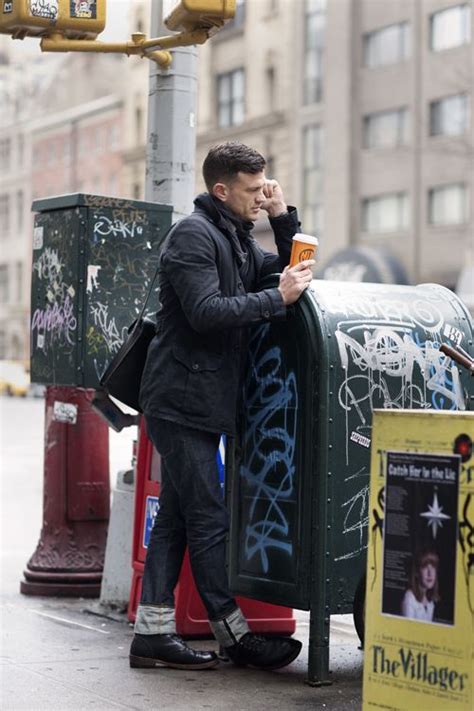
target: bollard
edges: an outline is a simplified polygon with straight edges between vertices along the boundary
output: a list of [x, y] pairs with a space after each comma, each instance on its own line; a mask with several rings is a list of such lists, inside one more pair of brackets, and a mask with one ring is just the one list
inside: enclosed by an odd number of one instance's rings
[[92, 409], [91, 402], [94, 391], [75, 387], [51, 386], [46, 389], [45, 404], [45, 424], [43, 522], [40, 538], [35, 551], [28, 562], [20, 588], [21, 593], [28, 595], [42, 595], [99, 597], [102, 577], [110, 503], [108, 426]]

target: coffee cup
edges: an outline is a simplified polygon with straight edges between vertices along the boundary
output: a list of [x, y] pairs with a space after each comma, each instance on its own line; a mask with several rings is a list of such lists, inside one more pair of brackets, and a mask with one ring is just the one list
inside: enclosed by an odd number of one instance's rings
[[293, 235], [292, 241], [293, 241], [289, 267], [292, 267], [303, 261], [315, 258], [317, 248], [319, 244], [318, 238], [313, 236], [300, 233]]

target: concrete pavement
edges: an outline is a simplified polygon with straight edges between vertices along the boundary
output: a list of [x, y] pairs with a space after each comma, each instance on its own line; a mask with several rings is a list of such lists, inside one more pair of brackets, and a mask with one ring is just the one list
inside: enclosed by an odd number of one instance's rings
[[[362, 654], [358, 649], [358, 640], [349, 616], [334, 617], [331, 623], [331, 663], [333, 686], [313, 689], [304, 684], [307, 661], [308, 613], [296, 611], [297, 623], [296, 635], [305, 645], [298, 659], [284, 670], [266, 673], [238, 668], [229, 663], [221, 663], [217, 669], [201, 672], [166, 670], [131, 670], [128, 665], [128, 648], [134, 632], [124, 616], [111, 619], [94, 614], [95, 605], [91, 600], [21, 596], [19, 586], [25, 564], [37, 544], [42, 519], [43, 401], [0, 398], [2, 450], [0, 483], [2, 507], [1, 526], [1, 624], [2, 630], [0, 707], [6, 711], [58, 711], [92, 709], [106, 711], [115, 709], [160, 710], [229, 709], [243, 711], [256, 709], [331, 709], [341, 711], [361, 709]], [[111, 456], [111, 481], [115, 483], [117, 470], [130, 466], [132, 431], [118, 434], [110, 432]], [[198, 648], [215, 648], [215, 642], [209, 641], [191, 642]]]

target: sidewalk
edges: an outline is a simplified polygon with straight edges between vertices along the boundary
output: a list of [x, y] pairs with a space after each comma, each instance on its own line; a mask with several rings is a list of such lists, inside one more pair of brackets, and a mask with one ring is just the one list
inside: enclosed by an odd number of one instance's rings
[[[27, 597], [18, 593], [22, 572], [38, 541], [42, 512], [43, 402], [0, 398], [2, 449], [0, 490], [1, 494], [2, 609], [1, 618], [2, 635], [0, 707], [6, 711], [58, 711], [92, 709], [180, 710], [208, 709], [252, 711], [256, 708], [273, 710], [312, 709], [355, 710], [361, 707], [362, 654], [358, 649], [358, 641], [350, 616], [338, 616], [331, 620], [331, 664], [333, 683], [331, 687], [311, 688], [304, 684], [307, 663], [308, 613], [296, 611], [297, 623], [296, 635], [305, 645], [298, 659], [284, 670], [266, 673], [236, 667], [229, 663], [221, 663], [218, 669], [200, 672], [168, 670], [131, 670], [128, 665], [128, 648], [134, 632], [126, 619], [112, 620], [92, 613], [98, 608], [95, 601], [80, 599]], [[131, 432], [123, 436], [111, 433], [111, 480], [115, 482], [117, 469], [126, 467], [130, 464]], [[209, 641], [191, 642], [198, 648], [215, 648], [215, 642]]]

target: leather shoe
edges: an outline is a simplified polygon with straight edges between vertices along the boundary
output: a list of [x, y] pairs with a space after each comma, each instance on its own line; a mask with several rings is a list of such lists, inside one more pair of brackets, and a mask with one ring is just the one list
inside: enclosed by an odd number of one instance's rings
[[177, 634], [163, 634], [147, 635], [135, 634], [130, 651], [130, 667], [137, 668], [172, 667], [170, 668], [197, 670], [215, 667], [219, 662], [217, 655], [210, 651], [200, 651], [192, 649]]
[[247, 666], [267, 670], [272, 670], [281, 668], [289, 664], [297, 657], [301, 650], [302, 644], [300, 641], [287, 637], [266, 636], [254, 634], [249, 632], [242, 636], [238, 643], [225, 649], [230, 659], [238, 666]]

